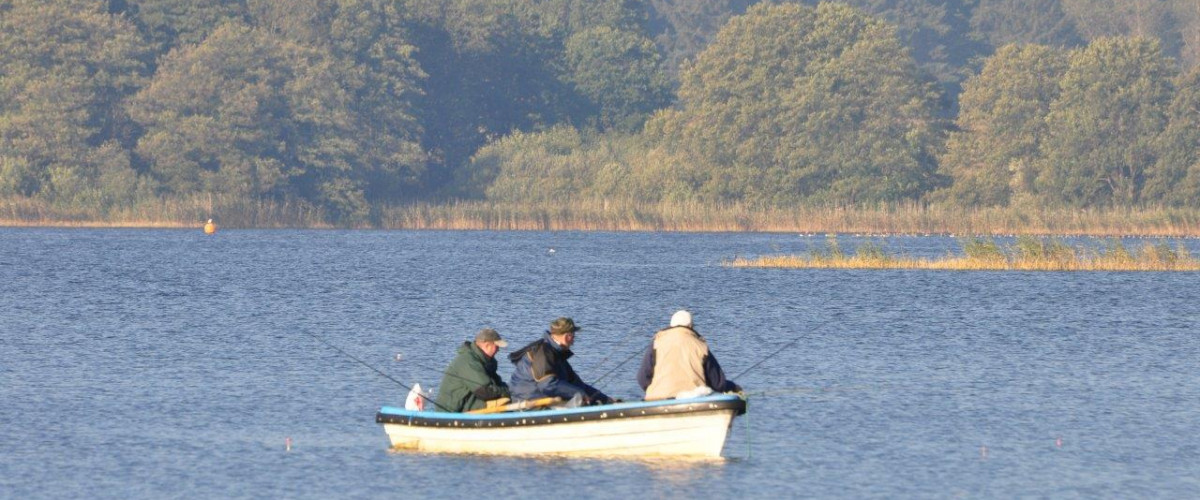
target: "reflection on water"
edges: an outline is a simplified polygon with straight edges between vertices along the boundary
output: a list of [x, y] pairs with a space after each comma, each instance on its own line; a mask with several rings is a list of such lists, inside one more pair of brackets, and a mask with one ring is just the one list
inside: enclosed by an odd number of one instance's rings
[[671, 488], [694, 484], [703, 481], [719, 480], [724, 475], [726, 459], [714, 459], [647, 458], [636, 461], [639, 466], [645, 467], [650, 476], [659, 487]]
[[[824, 236], [733, 234], [258, 231], [223, 230], [209, 238], [197, 231], [0, 229], [0, 365], [0, 496], [150, 498], [169, 496], [310, 498], [410, 496], [747, 497], [1200, 497], [1194, 469], [1200, 457], [1200, 385], [1195, 383], [1195, 359], [1199, 359], [1200, 277], [1187, 273], [1062, 273], [723, 269], [723, 259], [772, 253], [803, 253], [824, 242]], [[552, 318], [568, 315], [582, 325], [572, 364], [614, 397], [640, 398], [634, 377], [637, 354], [679, 308], [688, 308], [727, 372], [737, 375], [788, 343], [794, 344], [735, 380], [750, 392], [749, 413], [735, 421], [722, 461], [467, 456], [393, 452], [374, 415], [381, 405], [402, 405], [407, 390], [303, 334], [313, 333], [408, 385], [435, 386], [458, 344], [484, 326], [493, 326], [517, 346], [537, 338]], [[882, 244], [914, 256], [938, 256], [959, 248], [952, 238], [892, 238]], [[1194, 255], [1200, 241], [1186, 240]]]

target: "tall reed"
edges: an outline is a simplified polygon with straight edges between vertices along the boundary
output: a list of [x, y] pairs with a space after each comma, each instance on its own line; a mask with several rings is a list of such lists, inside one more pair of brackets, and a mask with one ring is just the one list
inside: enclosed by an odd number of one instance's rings
[[178, 198], [157, 198], [105, 209], [64, 207], [29, 198], [0, 199], [0, 225], [19, 226], [193, 227], [212, 217], [223, 227], [287, 228], [366, 227], [393, 229], [589, 230], [634, 231], [738, 231], [871, 234], [898, 234], [1120, 236], [1200, 237], [1200, 209], [1137, 208], [1087, 209], [1042, 208], [1032, 209], [1005, 208], [973, 209], [927, 207], [914, 203], [854, 207], [812, 206], [786, 208], [735, 203], [709, 204], [693, 201], [645, 203], [583, 199], [552, 203], [497, 203], [482, 201], [456, 201], [376, 206], [372, 219], [349, 226], [330, 222], [327, 213], [318, 206], [299, 200], [255, 200], [222, 195], [201, 195]]
[[14, 198], [0, 201], [0, 226], [93, 227], [134, 227], [179, 228], [198, 227], [211, 218], [223, 227], [260, 228], [308, 227], [315, 228], [331, 227], [323, 210], [309, 203], [291, 200], [282, 201], [249, 199], [224, 195], [198, 196], [177, 198], [154, 198], [140, 201], [136, 203], [105, 208], [89, 207], [64, 207], [41, 200], [28, 198]]
[[629, 231], [737, 231], [870, 234], [942, 234], [1098, 236], [1129, 236], [1200, 237], [1200, 210], [1155, 208], [1094, 210], [993, 208], [984, 209], [930, 208], [913, 203], [862, 207], [802, 207], [786, 208], [740, 204], [703, 204], [696, 202], [637, 203], [596, 200], [571, 200], [562, 204], [522, 204], [461, 201], [442, 204], [414, 204], [386, 207], [380, 210], [380, 227], [392, 229], [606, 230]]
[[1010, 246], [1003, 247], [990, 238], [965, 238], [961, 240], [964, 255], [949, 255], [939, 258], [917, 258], [887, 255], [877, 243], [867, 242], [859, 246], [853, 254], [845, 254], [837, 244], [836, 237], [831, 236], [824, 247], [815, 250], [806, 255], [767, 256], [727, 260], [723, 264], [730, 267], [787, 268], [889, 269], [973, 270], [1072, 271], [1200, 271], [1200, 262], [1180, 243], [1174, 249], [1165, 241], [1145, 241], [1141, 247], [1130, 250], [1117, 238], [1110, 238], [1103, 249], [1086, 246], [1071, 246], [1059, 239], [1021, 236]]

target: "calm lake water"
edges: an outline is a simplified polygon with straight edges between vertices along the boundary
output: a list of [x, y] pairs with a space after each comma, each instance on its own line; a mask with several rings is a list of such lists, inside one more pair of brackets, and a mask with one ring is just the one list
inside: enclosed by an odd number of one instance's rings
[[[719, 264], [731, 257], [804, 252], [825, 237], [788, 234], [658, 234], [494, 232], [222, 231], [208, 238], [198, 230], [0, 229], [0, 495], [7, 498], [452, 497], [518, 498], [522, 496], [645, 497], [1200, 498], [1200, 275], [1192, 273], [1058, 273], [730, 269]], [[721, 462], [503, 458], [392, 453], [374, 414], [381, 404], [402, 405], [406, 390], [308, 336], [317, 335], [407, 384], [436, 385], [457, 344], [490, 325], [518, 346], [535, 338], [555, 316], [570, 315], [582, 326], [573, 363], [581, 375], [614, 396], [637, 397], [636, 360], [618, 367], [680, 308], [687, 307], [731, 377], [796, 339], [802, 339], [736, 380], [752, 393], [749, 414], [736, 421]], [[913, 255], [940, 255], [960, 248], [951, 237], [892, 237], [875, 241]], [[500, 363], [506, 379], [513, 365]]]

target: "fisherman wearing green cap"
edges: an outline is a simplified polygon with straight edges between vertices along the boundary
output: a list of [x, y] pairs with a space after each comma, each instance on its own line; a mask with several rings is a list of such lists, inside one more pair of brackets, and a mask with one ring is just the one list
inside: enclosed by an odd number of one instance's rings
[[501, 339], [497, 331], [491, 328], [484, 328], [478, 333], [473, 341], [466, 341], [458, 348], [457, 355], [445, 371], [436, 398], [436, 406], [444, 411], [455, 412], [465, 412], [504, 404], [508, 402], [510, 396], [509, 389], [497, 373], [497, 363], [494, 358], [499, 349], [507, 346], [507, 342]]
[[580, 329], [571, 318], [561, 317], [554, 320], [542, 338], [510, 354], [509, 359], [516, 365], [511, 378], [512, 397], [516, 400], [530, 400], [549, 397], [560, 397], [570, 406], [613, 403], [613, 399], [581, 380], [567, 360], [574, 354], [571, 350], [576, 334]]

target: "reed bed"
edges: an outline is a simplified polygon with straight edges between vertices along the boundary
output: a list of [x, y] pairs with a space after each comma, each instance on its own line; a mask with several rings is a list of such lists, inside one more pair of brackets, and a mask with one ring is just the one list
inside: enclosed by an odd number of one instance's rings
[[778, 232], [876, 234], [1014, 235], [1200, 237], [1200, 210], [1158, 208], [1068, 209], [1040, 208], [1035, 210], [1011, 208], [987, 209], [931, 208], [912, 203], [867, 207], [807, 207], [785, 208], [735, 204], [704, 204], [693, 202], [674, 202], [649, 204], [573, 200], [560, 206], [511, 204], [474, 201], [387, 207], [381, 210], [380, 227], [394, 229], [585, 230], [634, 231]]
[[339, 227], [397, 229], [643, 231], [722, 232], [790, 232], [807, 233], [995, 235], [1200, 237], [1200, 209], [1140, 208], [1082, 209], [1048, 208], [1023, 209], [1015, 208], [979, 209], [928, 207], [913, 203], [850, 207], [803, 207], [785, 208], [732, 203], [716, 204], [689, 202], [642, 203], [598, 200], [571, 200], [560, 205], [457, 201], [380, 206], [373, 210], [370, 219], [349, 224], [329, 222], [328, 212], [304, 201], [252, 200], [216, 195], [149, 200], [104, 208], [63, 207], [30, 198], [0, 199], [0, 226], [133, 227], [197, 227], [210, 217], [224, 228], [322, 228]]
[[131, 204], [103, 208], [91, 207], [63, 207], [40, 200], [28, 198], [0, 200], [0, 226], [23, 227], [97, 227], [120, 228], [199, 228], [208, 219], [213, 219], [222, 227], [251, 228], [328, 228], [334, 226], [326, 222], [326, 213], [319, 208], [302, 202], [266, 200], [250, 200], [228, 196], [195, 196], [184, 198], [155, 198]]
[[735, 258], [722, 263], [729, 267], [777, 268], [858, 269], [905, 269], [983, 271], [1200, 271], [1200, 261], [1190, 255], [1187, 249], [1180, 244], [1173, 248], [1164, 241], [1143, 243], [1141, 247], [1130, 250], [1118, 239], [1109, 239], [1105, 247], [1071, 246], [1055, 238], [1037, 238], [1023, 235], [1011, 246], [1001, 246], [989, 238], [967, 238], [962, 240], [964, 255], [948, 255], [941, 258], [919, 258], [889, 255], [877, 244], [869, 242], [859, 246], [853, 255], [842, 252], [836, 242], [836, 237], [831, 237], [825, 248], [806, 255], [767, 256], [752, 258]]

